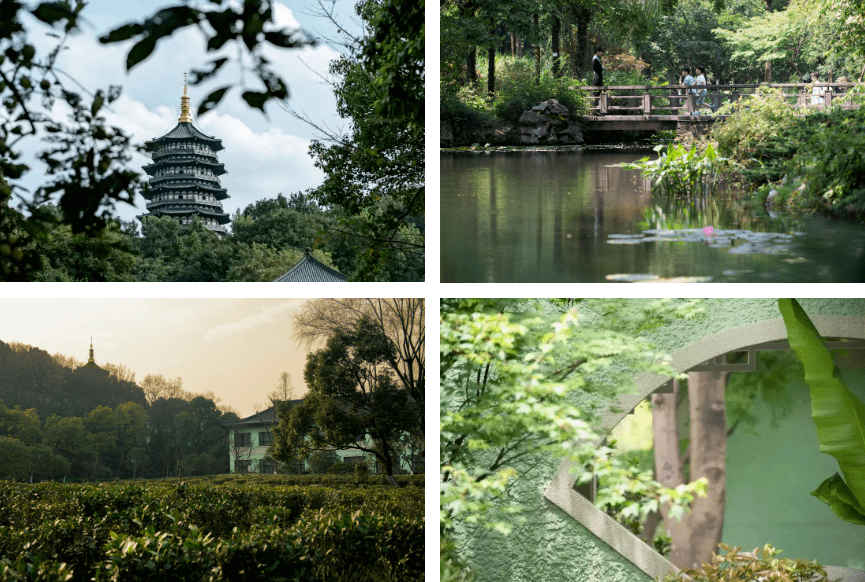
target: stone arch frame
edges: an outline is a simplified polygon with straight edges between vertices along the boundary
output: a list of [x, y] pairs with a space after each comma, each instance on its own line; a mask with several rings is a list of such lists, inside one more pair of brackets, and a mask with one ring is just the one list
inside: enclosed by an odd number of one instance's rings
[[[677, 567], [574, 489], [577, 476], [573, 461], [565, 460], [561, 464], [544, 492], [544, 498], [575, 520], [650, 577], [655, 578], [678, 571]], [[767, 342], [787, 340], [787, 333], [782, 317], [728, 329], [720, 333], [705, 337], [676, 351], [671, 355], [673, 369], [684, 372], [719, 355]], [[643, 400], [663, 387], [671, 378], [643, 372], [635, 378], [637, 392], [621, 396], [615, 406], [622, 412], [605, 411], [601, 416], [603, 437], [595, 444], [599, 445], [609, 432]], [[821, 336], [865, 340], [865, 317], [855, 316], [809, 315]]]

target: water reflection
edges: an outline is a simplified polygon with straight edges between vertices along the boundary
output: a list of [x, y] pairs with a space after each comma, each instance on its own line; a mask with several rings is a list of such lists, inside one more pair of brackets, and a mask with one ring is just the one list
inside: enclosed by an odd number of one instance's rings
[[[650, 182], [639, 175], [639, 171], [621, 169], [617, 164], [640, 157], [632, 153], [517, 152], [466, 156], [443, 153], [441, 163], [441, 277], [443, 282], [561, 282], [606, 281], [610, 275], [645, 275], [647, 279], [691, 278], [723, 282], [746, 281], [857, 281], [865, 279], [865, 229], [860, 225], [823, 219], [797, 221], [787, 215], [772, 216], [752, 204], [722, 196], [710, 199], [680, 200], [652, 198]], [[626, 235], [642, 235], [640, 244], [609, 243]], [[708, 224], [714, 227], [715, 238], [710, 240], [699, 230]], [[680, 232], [678, 236], [646, 235], [647, 230]]]

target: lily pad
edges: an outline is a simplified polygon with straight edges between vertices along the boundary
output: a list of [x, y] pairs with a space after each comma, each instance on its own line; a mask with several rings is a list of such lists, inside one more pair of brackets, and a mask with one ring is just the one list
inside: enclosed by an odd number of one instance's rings
[[607, 275], [605, 278], [610, 281], [629, 282], [646, 281], [659, 279], [659, 276], [650, 274], [614, 274], [612, 275]]

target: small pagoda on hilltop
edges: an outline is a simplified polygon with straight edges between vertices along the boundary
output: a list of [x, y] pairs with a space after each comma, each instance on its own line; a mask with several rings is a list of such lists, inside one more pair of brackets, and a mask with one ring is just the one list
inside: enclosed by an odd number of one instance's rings
[[94, 355], [94, 350], [92, 340], [92, 336], [91, 338], [88, 363], [81, 367], [86, 368], [93, 368], [97, 369], [102, 370], [95, 362]]
[[147, 142], [148, 149], [152, 151], [152, 163], [144, 166], [144, 170], [150, 177], [150, 189], [143, 194], [147, 202], [147, 214], [137, 216], [139, 220], [144, 216], [173, 216], [182, 224], [190, 224], [196, 214], [205, 227], [221, 235], [227, 233], [226, 225], [230, 222], [230, 215], [224, 212], [221, 201], [229, 197], [226, 190], [221, 185], [218, 177], [226, 172], [223, 164], [219, 162], [216, 153], [224, 148], [220, 139], [206, 135], [193, 125], [186, 82], [184, 83], [180, 117], [177, 125], [165, 135]]

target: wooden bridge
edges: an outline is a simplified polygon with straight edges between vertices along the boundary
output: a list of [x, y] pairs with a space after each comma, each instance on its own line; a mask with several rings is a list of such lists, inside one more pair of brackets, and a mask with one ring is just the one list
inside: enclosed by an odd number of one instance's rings
[[[639, 131], [682, 130], [681, 124], [709, 126], [715, 121], [726, 119], [727, 115], [709, 115], [725, 104], [741, 102], [745, 106], [747, 100], [766, 88], [781, 88], [787, 102], [801, 108], [830, 108], [857, 83], [826, 83], [818, 82], [809, 84], [750, 84], [706, 85], [707, 92], [702, 109], [697, 104], [697, 95], [686, 90], [695, 88], [682, 85], [644, 86], [579, 86], [570, 88], [584, 90], [589, 98], [589, 115], [585, 116], [586, 129], [605, 131]], [[845, 108], [856, 107], [845, 101], [841, 106]]]

